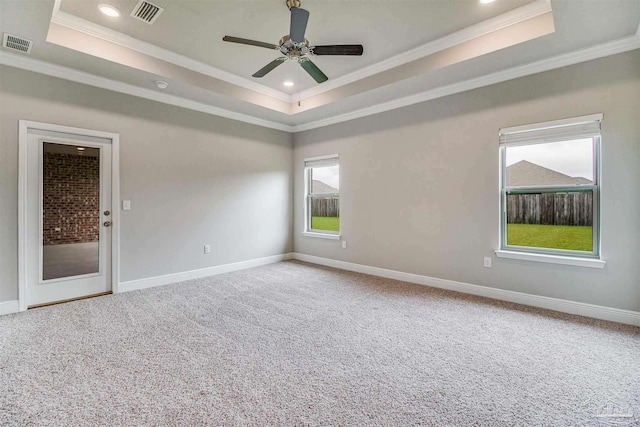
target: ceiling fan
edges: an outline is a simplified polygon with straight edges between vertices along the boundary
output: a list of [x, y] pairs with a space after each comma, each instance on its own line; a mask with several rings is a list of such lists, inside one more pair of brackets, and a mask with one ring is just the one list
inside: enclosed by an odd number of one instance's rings
[[363, 54], [363, 45], [331, 45], [309, 46], [309, 42], [304, 37], [310, 13], [304, 9], [300, 9], [300, 0], [286, 0], [287, 7], [291, 10], [290, 33], [282, 37], [278, 45], [247, 39], [229, 36], [224, 36], [223, 41], [256, 46], [280, 51], [284, 56], [278, 58], [268, 64], [252, 75], [253, 77], [260, 78], [264, 76], [287, 60], [297, 61], [303, 69], [319, 84], [329, 79], [311, 60], [307, 55], [340, 55], [359, 56]]

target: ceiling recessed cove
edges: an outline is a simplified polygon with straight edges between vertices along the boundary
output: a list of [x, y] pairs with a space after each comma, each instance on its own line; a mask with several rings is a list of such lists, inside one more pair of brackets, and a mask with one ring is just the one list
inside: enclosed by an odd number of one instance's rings
[[145, 0], [140, 0], [131, 13], [130, 16], [140, 20], [149, 24], [153, 24], [164, 10], [162, 7], [156, 5]]
[[30, 54], [33, 43], [32, 41], [6, 33], [4, 33], [2, 43], [2, 47], [15, 51], [28, 54]]

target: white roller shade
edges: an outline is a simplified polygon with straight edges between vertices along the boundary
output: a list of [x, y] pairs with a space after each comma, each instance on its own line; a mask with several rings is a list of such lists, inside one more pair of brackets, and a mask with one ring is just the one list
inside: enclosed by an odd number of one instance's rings
[[339, 159], [337, 155], [331, 156], [305, 159], [305, 168], [310, 167], [326, 167], [337, 166], [339, 163]]
[[516, 127], [501, 129], [499, 134], [500, 138], [500, 144], [505, 145], [525, 145], [529, 144], [555, 142], [568, 140], [588, 138], [600, 136], [601, 130], [602, 113], [594, 115], [556, 121]]

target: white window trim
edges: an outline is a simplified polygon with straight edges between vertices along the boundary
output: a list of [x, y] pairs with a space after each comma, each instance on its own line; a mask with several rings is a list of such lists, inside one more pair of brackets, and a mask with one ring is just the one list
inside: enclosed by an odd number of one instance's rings
[[304, 231], [303, 234], [306, 237], [318, 238], [336, 240], [340, 240], [341, 236], [340, 234], [333, 234], [328, 232], [324, 233], [320, 232], [316, 232]]
[[[502, 193], [506, 190], [505, 180], [506, 162], [505, 148], [508, 144], [502, 143], [502, 136], [511, 133], [517, 133], [542, 129], [559, 127], [603, 120], [603, 113], [584, 116], [499, 129], [500, 141], [500, 153], [499, 190], [500, 194], [499, 213], [499, 242], [500, 248], [494, 251], [497, 257], [537, 262], [596, 268], [604, 268], [606, 262], [601, 258], [600, 189], [602, 184], [601, 177], [601, 133], [594, 142], [594, 182], [594, 203], [598, 204], [597, 209], [594, 205], [594, 252], [583, 255], [575, 252], [541, 248], [533, 248], [529, 250], [525, 248], [510, 246], [506, 244], [506, 221], [504, 207], [506, 194]], [[536, 189], [541, 187], [531, 187]]]
[[607, 262], [601, 259], [589, 258], [584, 258], [572, 256], [565, 256], [545, 254], [534, 253], [503, 250], [495, 250], [496, 257], [537, 262], [541, 262], [557, 264], [603, 269]]
[[330, 160], [335, 159], [338, 166], [339, 166], [339, 154], [331, 154], [327, 155], [317, 156], [304, 158], [303, 163], [305, 164], [304, 171], [304, 215], [303, 236], [307, 237], [334, 240], [340, 240], [341, 236], [340, 232], [336, 232], [315, 230], [310, 229], [309, 206], [308, 200], [309, 194], [309, 188], [310, 188], [308, 168], [305, 163], [322, 160]]

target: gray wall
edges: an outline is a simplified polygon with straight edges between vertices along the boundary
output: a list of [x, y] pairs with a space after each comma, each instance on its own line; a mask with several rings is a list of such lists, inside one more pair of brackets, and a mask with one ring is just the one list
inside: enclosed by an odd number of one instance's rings
[[[511, 81], [345, 123], [296, 134], [294, 138], [295, 179], [294, 184], [294, 245], [296, 252], [446, 279], [624, 309], [640, 311], [640, 89], [640, 51], [631, 52]], [[604, 112], [602, 148], [602, 256], [608, 263], [603, 270], [495, 258], [493, 251], [498, 247], [498, 128]], [[348, 249], [341, 249], [340, 242], [303, 236], [303, 159], [307, 157], [339, 153], [341, 170], [341, 225], [343, 238], [348, 241]], [[483, 268], [484, 256], [493, 256], [493, 268]]]
[[[292, 136], [287, 133], [250, 125], [7, 67], [0, 67], [0, 301], [17, 300], [17, 211], [18, 119], [24, 119], [119, 133], [121, 140], [121, 197], [132, 201], [132, 211], [121, 212], [121, 280], [125, 281], [191, 270], [284, 253], [292, 251]], [[212, 253], [206, 256], [202, 250], [205, 243], [212, 244]]]

